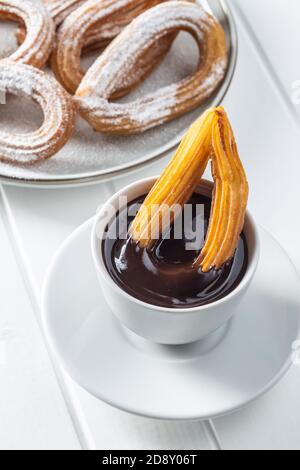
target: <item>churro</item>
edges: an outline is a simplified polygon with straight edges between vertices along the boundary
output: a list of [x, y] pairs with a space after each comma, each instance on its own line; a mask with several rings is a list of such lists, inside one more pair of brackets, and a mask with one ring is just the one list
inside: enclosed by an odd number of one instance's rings
[[23, 42], [17, 50], [8, 58], [12, 61], [18, 62], [40, 68], [44, 66], [48, 59], [52, 49], [55, 35], [55, 27], [52, 19], [46, 7], [40, 2], [33, 0], [24, 0], [21, 2], [17, 0], [2, 0], [0, 3], [0, 18], [1, 18], [21, 23], [25, 26], [26, 34]]
[[[97, 131], [106, 133], [125, 134], [139, 133], [172, 120], [203, 104], [216, 91], [223, 80], [227, 69], [228, 57], [225, 33], [220, 23], [200, 6], [183, 1], [170, 1], [157, 6], [142, 14], [129, 25], [107, 48], [88, 71], [81, 83], [76, 93], [75, 98], [81, 114], [92, 126]], [[187, 31], [193, 35], [199, 48], [201, 57], [198, 68], [194, 74], [176, 84], [164, 87], [135, 101], [128, 103], [120, 103], [112, 102], [112, 98], [129, 76], [139, 73], [139, 67], [147, 58], [147, 53], [157, 41], [171, 34], [177, 33], [182, 30]]]
[[166, 229], [162, 222], [167, 219], [161, 216], [166, 207], [170, 208], [172, 216], [172, 208], [178, 205], [182, 207], [187, 203], [197, 187], [210, 159], [212, 160], [212, 174], [214, 181], [214, 188], [209, 228], [204, 245], [199, 256], [194, 265], [195, 269], [200, 269], [204, 272], [220, 268], [233, 257], [243, 228], [248, 198], [248, 185], [246, 175], [239, 157], [235, 139], [227, 116], [223, 108], [215, 108], [209, 110], [198, 120], [191, 127], [185, 136], [178, 150], [168, 166], [149, 194], [134, 220], [130, 230], [131, 238], [143, 248], [151, 249], [157, 240], [153, 236], [161, 233]]
[[41, 106], [44, 116], [44, 121], [41, 127], [36, 131], [26, 134], [13, 134], [0, 129], [0, 160], [4, 162], [27, 165], [39, 162], [50, 157], [59, 151], [69, 138], [74, 128], [75, 114], [75, 110], [71, 98], [56, 80], [43, 72], [31, 66], [26, 65], [13, 62], [7, 60], [0, 63], [0, 89], [2, 93], [13, 94], [19, 96], [25, 96], [31, 98]]
[[[97, 43], [98, 47], [107, 45], [110, 41], [118, 35], [125, 26], [141, 13], [164, 0], [89, 0], [67, 17], [58, 32], [57, 43], [52, 55], [51, 65], [58, 79], [70, 93], [75, 93], [79, 85], [85, 74], [81, 67], [80, 62], [81, 53], [84, 46]], [[137, 70], [137, 75], [133, 74], [122, 91], [118, 91], [119, 96], [126, 94], [133, 86], [132, 81], [136, 85], [153, 67], [154, 60], [153, 55], [150, 55], [149, 60], [140, 65], [145, 69], [141, 72]], [[163, 40], [159, 51], [157, 47], [154, 55], [157, 55], [156, 64], [172, 44], [172, 38]]]

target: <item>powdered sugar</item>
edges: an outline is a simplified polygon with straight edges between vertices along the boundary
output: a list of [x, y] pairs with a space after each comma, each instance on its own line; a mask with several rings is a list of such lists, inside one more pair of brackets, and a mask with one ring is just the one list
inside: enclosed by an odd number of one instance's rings
[[[227, 63], [226, 40], [221, 28], [214, 18], [209, 15], [200, 6], [181, 1], [164, 3], [146, 12], [133, 21], [127, 29], [109, 46], [88, 71], [77, 90], [76, 97], [80, 109], [83, 115], [96, 130], [104, 132], [129, 133], [142, 132], [185, 113], [205, 101], [217, 88], [225, 75]], [[110, 102], [110, 99], [129, 74], [134, 72], [135, 68], [141, 67], [140, 63], [158, 40], [178, 30], [187, 30], [194, 36], [200, 50], [211, 49], [208, 54], [204, 54], [198, 69], [193, 75], [174, 85], [162, 88], [138, 100], [125, 105]]]
[[53, 155], [56, 151], [60, 149], [69, 136], [73, 126], [74, 116], [73, 107], [68, 96], [56, 81], [33, 67], [7, 61], [3, 61], [0, 65], [0, 89], [19, 96], [21, 94], [31, 97], [41, 106], [44, 114], [44, 121], [41, 127], [37, 130], [27, 134], [10, 131], [0, 130], [0, 160], [16, 163], [22, 163], [26, 164], [45, 159]]
[[94, 43], [106, 45], [107, 39], [111, 40], [134, 18], [145, 10], [165, 0], [104, 0], [100, 2], [97, 0], [89, 0], [71, 14], [66, 19], [58, 31], [58, 36], [57, 45], [53, 53], [52, 60], [52, 64], [56, 74], [67, 90], [74, 94], [82, 79], [85, 74], [80, 65], [81, 48], [86, 45], [90, 45]]
[[[99, 58], [90, 69], [84, 80], [88, 81], [90, 87], [94, 89], [99, 96], [109, 96], [115, 91], [113, 87], [118, 80], [119, 75], [126, 75], [129, 69], [133, 67], [138, 57], [155, 42], [155, 38], [164, 35], [169, 31], [182, 30], [192, 31], [199, 43], [203, 38], [203, 34], [198, 24], [204, 20], [209, 24], [210, 18], [205, 11], [198, 6], [181, 1], [177, 1], [160, 5], [144, 13], [134, 21], [131, 24], [118, 38]], [[101, 79], [99, 79], [98, 69], [101, 69]]]
[[0, 69], [0, 70], [4, 70], [5, 74], [3, 73], [0, 77], [0, 82], [2, 91], [6, 93], [17, 94], [23, 94], [29, 97], [32, 97], [34, 90], [34, 84], [35, 80], [33, 75], [29, 75], [25, 77], [21, 76], [15, 74], [13, 70], [6, 69]]
[[56, 25], [58, 25], [73, 11], [83, 4], [87, 0], [42, 0], [42, 1], [48, 9], [52, 16]]
[[[50, 159], [30, 167], [17, 167], [0, 162], [0, 173], [8, 177], [25, 178], [34, 180], [41, 179], [53, 181], [63, 178], [76, 178], [114, 171], [122, 167], [127, 167], [134, 164], [148, 161], [162, 152], [177, 143], [179, 138], [186, 129], [203, 111], [205, 107], [201, 107], [196, 110], [172, 122], [137, 136], [112, 136], [95, 133], [88, 123], [79, 118], [77, 120], [75, 133], [66, 146]], [[140, 87], [127, 98], [123, 99], [122, 103], [138, 99], [162, 87], [181, 80], [195, 71], [198, 61], [198, 50], [193, 39], [187, 33], [181, 33], [170, 52], [161, 65]], [[28, 132], [39, 125], [41, 118], [41, 114], [37, 107], [28, 107], [28, 103], [13, 97], [8, 100], [6, 105], [0, 105], [1, 123], [8, 125], [12, 132], [17, 128], [19, 132]], [[6, 47], [10, 39], [6, 32], [1, 48]], [[26, 116], [26, 120], [22, 121], [22, 116]], [[210, 101], [206, 106], [214, 103]], [[0, 29], [3, 31], [3, 24]]]
[[39, 68], [45, 64], [49, 57], [54, 39], [54, 25], [49, 13], [41, 2], [34, 0], [22, 0], [22, 3], [18, 0], [7, 0], [5, 1], [0, 1], [0, 19], [1, 17], [1, 12], [18, 21], [22, 20], [26, 28], [26, 37], [23, 43], [10, 57], [10, 59], [21, 63], [33, 65]]

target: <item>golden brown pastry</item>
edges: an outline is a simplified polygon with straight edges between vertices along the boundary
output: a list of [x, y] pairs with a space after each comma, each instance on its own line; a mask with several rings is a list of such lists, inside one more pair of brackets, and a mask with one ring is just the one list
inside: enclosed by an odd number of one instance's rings
[[204, 272], [208, 271], [213, 268], [217, 269], [231, 259], [236, 249], [240, 235], [243, 229], [248, 199], [249, 189], [246, 175], [239, 156], [237, 146], [231, 126], [227, 116], [223, 108], [216, 109], [216, 116], [213, 123], [212, 132], [212, 174], [214, 181], [214, 187], [212, 211], [208, 233], [200, 256], [196, 263], [196, 267], [201, 267]]
[[49, 10], [54, 21], [57, 27], [76, 9], [83, 4], [87, 0], [41, 0]]
[[75, 109], [71, 98], [56, 80], [43, 72], [31, 66], [5, 60], [0, 62], [0, 89], [2, 93], [10, 93], [19, 96], [25, 96], [31, 98], [41, 106], [44, 116], [44, 121], [41, 127], [36, 131], [26, 134], [16, 134], [10, 133], [0, 130], [0, 160], [4, 162], [27, 165], [39, 162], [50, 157], [60, 150], [69, 138], [74, 128], [75, 114]]
[[55, 27], [52, 19], [48, 11], [43, 4], [34, 0], [2, 0], [0, 3], [0, 18], [11, 20], [25, 25], [26, 31], [26, 35], [24, 41], [17, 51], [8, 58], [13, 61], [34, 66], [41, 69], [44, 66], [48, 59], [52, 49], [55, 35]]
[[[203, 104], [218, 88], [224, 78], [227, 69], [228, 57], [225, 33], [218, 21], [198, 5], [182, 1], [171, 1], [157, 6], [142, 14], [129, 25], [107, 48], [88, 71], [77, 90], [75, 97], [80, 113], [91, 125], [96, 131], [115, 134], [130, 134], [143, 132], [149, 129], [172, 120]], [[195, 73], [178, 83], [162, 88], [135, 101], [125, 104], [111, 102], [116, 92], [126, 81], [128, 76], [139, 74], [140, 68], [147, 58], [147, 53], [160, 38], [164, 38], [169, 34], [173, 34], [183, 30], [190, 32], [194, 37], [199, 47], [201, 58], [199, 65]]]
[[[85, 73], [81, 68], [80, 63], [82, 48], [87, 45], [97, 43], [97, 47], [107, 45], [112, 39], [118, 35], [123, 28], [141, 13], [164, 0], [89, 0], [71, 14], [66, 19], [59, 29], [56, 46], [53, 52], [51, 64], [57, 78], [69, 92], [75, 93]], [[173, 38], [162, 40], [160, 51], [156, 46], [157, 61], [164, 55], [170, 46]], [[147, 70], [153, 68], [153, 53], [145, 65]], [[145, 69], [136, 79], [133, 75], [130, 81], [130, 88], [132, 80], [137, 83], [140, 79], [140, 75], [145, 76]], [[125, 94], [129, 88], [126, 85], [126, 90], [118, 93], [119, 96]]]
[[[87, 0], [40, 0], [46, 7], [50, 13], [56, 26], [59, 26], [69, 14], [85, 2]], [[19, 44], [22, 44], [25, 38], [26, 34], [26, 28], [22, 24], [18, 29], [16, 34], [17, 38]]]
[[144, 248], [151, 249], [156, 239], [164, 230], [163, 221], [168, 219], [161, 217], [164, 207], [173, 208], [177, 205], [183, 206], [190, 198], [198, 185], [210, 158], [212, 161], [212, 173], [214, 181], [214, 190], [210, 223], [205, 243], [199, 258], [194, 265], [195, 269], [201, 268], [204, 273], [214, 268], [218, 269], [233, 257], [243, 227], [249, 192], [246, 175], [239, 157], [235, 140], [228, 118], [223, 108], [214, 108], [209, 110], [193, 124], [185, 136], [177, 152], [147, 197], [132, 225], [130, 230], [131, 238]]

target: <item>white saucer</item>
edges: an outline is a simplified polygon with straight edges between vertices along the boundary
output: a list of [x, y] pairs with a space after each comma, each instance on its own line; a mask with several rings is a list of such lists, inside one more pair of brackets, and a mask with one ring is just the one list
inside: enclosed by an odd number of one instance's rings
[[288, 257], [278, 244], [265, 232], [261, 230], [261, 258], [258, 271], [239, 313], [226, 328], [205, 341], [186, 346], [170, 347], [152, 344], [125, 330], [115, 319], [104, 300], [96, 276], [90, 251], [90, 236], [92, 225], [91, 219], [78, 229], [64, 244], [55, 258], [48, 272], [43, 295], [43, 318], [48, 339], [71, 377], [84, 388], [100, 399], [125, 411], [153, 418], [183, 420], [206, 419], [226, 414], [244, 406], [266, 392], [277, 383], [291, 365], [292, 345], [299, 335], [300, 319], [299, 281], [295, 270]]

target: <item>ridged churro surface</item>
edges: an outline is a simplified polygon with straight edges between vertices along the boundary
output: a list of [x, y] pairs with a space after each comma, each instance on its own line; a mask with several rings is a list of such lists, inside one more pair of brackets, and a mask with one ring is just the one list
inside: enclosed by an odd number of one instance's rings
[[[174, 119], [184, 114], [202, 104], [214, 93], [222, 82], [226, 72], [228, 60], [226, 40], [224, 31], [218, 21], [198, 5], [182, 1], [176, 2], [172, 1], [157, 6], [144, 13], [132, 22], [108, 47], [88, 71], [77, 90], [75, 98], [82, 116], [98, 131], [107, 133], [126, 134], [139, 133]], [[127, 77], [139, 71], [139, 66], [147, 57], [147, 53], [160, 38], [164, 38], [169, 34], [177, 33], [182, 30], [187, 31], [192, 34], [196, 41], [200, 52], [199, 66], [194, 74], [175, 84], [164, 87], [133, 102], [127, 103], [120, 103], [112, 102], [112, 98]]]
[[[87, 0], [40, 0], [45, 6], [49, 12], [54, 22], [56, 27], [60, 25], [69, 14], [85, 2]], [[24, 42], [26, 35], [26, 29], [24, 25], [21, 25], [18, 29], [16, 33], [17, 40], [20, 45]]]
[[52, 49], [55, 35], [55, 27], [52, 19], [46, 7], [40, 2], [33, 0], [2, 0], [0, 3], [0, 18], [2, 18], [21, 23], [25, 26], [26, 34], [23, 42], [17, 50], [9, 58], [10, 60], [40, 68], [44, 66], [48, 59]]
[[[41, 127], [37, 131], [26, 134], [14, 134], [0, 130], [0, 160], [8, 163], [28, 165], [46, 159], [50, 157], [60, 150], [69, 138], [74, 128], [75, 114], [75, 110], [71, 98], [54, 78], [50, 77], [43, 72], [31, 66], [15, 63], [7, 60], [0, 63], [0, 89], [2, 93], [8, 94], [12, 94], [31, 98], [41, 106], [44, 116], [44, 121]], [[5, 108], [5, 103], [0, 106]]]
[[87, 1], [85, 0], [41, 0], [49, 10], [54, 21], [58, 27], [66, 18], [70, 14], [81, 5]]
[[212, 162], [212, 173], [214, 181], [214, 189], [210, 222], [208, 231], [204, 246], [198, 259], [195, 264], [195, 268], [207, 272], [214, 268], [218, 269], [224, 264], [231, 259], [235, 252], [244, 224], [249, 189], [246, 175], [239, 156], [233, 132], [226, 114], [223, 108], [215, 108], [209, 110], [197, 121], [191, 126], [174, 157], [150, 192], [131, 226], [130, 233], [132, 239], [142, 247], [151, 249], [159, 236], [165, 229], [162, 220], [173, 220], [162, 216], [168, 207], [172, 214], [177, 213], [171, 210], [177, 206], [183, 207], [189, 200], [198, 185], [210, 158]]
[[[122, 31], [125, 26], [141, 13], [164, 0], [89, 0], [67, 17], [58, 32], [57, 43], [52, 55], [52, 67], [58, 79], [70, 93], [74, 93], [77, 89], [85, 73], [82, 69], [80, 63], [81, 53], [84, 46], [90, 45], [96, 43], [98, 47], [105, 46]], [[148, 70], [153, 68], [154, 57], [150, 56], [148, 62], [144, 64], [147, 68], [146, 72], [137, 71], [137, 75], [132, 74], [130, 82], [138, 83]], [[173, 40], [169, 39], [168, 42], [164, 39], [161, 46], [161, 51], [156, 48], [157, 62], [170, 46]], [[127, 93], [119, 90], [119, 95]], [[128, 89], [128, 84], [125, 88]]]

